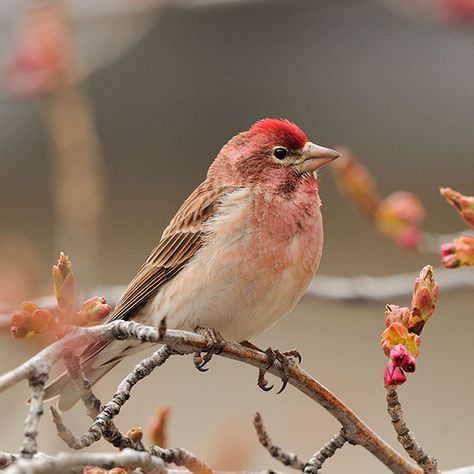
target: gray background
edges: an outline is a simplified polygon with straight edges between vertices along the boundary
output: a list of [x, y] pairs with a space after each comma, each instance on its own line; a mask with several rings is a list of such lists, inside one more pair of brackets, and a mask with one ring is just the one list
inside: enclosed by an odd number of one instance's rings
[[[146, 257], [179, 204], [203, 178], [210, 162], [227, 139], [262, 117], [286, 117], [298, 123], [312, 140], [327, 146], [341, 143], [350, 146], [376, 175], [383, 196], [401, 188], [418, 193], [428, 211], [427, 230], [448, 233], [462, 228], [462, 222], [439, 196], [437, 186], [446, 185], [473, 193], [473, 167], [474, 31], [470, 27], [417, 22], [368, 1], [320, 1], [310, 0], [168, 10], [158, 19], [156, 26], [137, 46], [113, 64], [93, 75], [87, 82], [103, 147], [107, 178], [107, 207], [103, 224], [100, 263], [100, 283], [126, 283]], [[338, 430], [337, 423], [314, 403], [290, 387], [280, 396], [255, 388], [256, 370], [229, 361], [213, 360], [209, 373], [199, 375], [188, 358], [177, 358], [139, 386], [119, 419], [119, 427], [145, 426], [156, 405], [171, 404], [170, 444], [191, 450], [217, 467], [257, 469], [280, 468], [257, 443], [251, 423], [253, 413], [260, 410], [275, 442], [307, 458]], [[386, 414], [381, 373], [386, 360], [377, 345], [384, 322], [384, 304], [337, 304], [305, 298], [290, 316], [254, 341], [262, 347], [299, 348], [303, 355], [303, 367], [344, 400], [389, 443], [397, 444]], [[439, 307], [424, 334], [417, 372], [401, 390], [408, 420], [422, 444], [439, 459], [442, 469], [472, 463], [472, 294], [444, 295], [441, 291]], [[33, 241], [41, 253], [43, 282], [48, 283], [50, 265], [59, 249], [53, 247], [53, 217], [47, 142], [43, 124], [44, 105], [41, 100], [7, 101], [0, 103], [0, 220], [2, 232], [16, 231]], [[325, 237], [325, 248], [320, 272], [335, 275], [382, 274], [419, 270], [425, 263], [438, 264], [439, 256], [404, 253], [382, 238], [339, 196], [329, 169], [321, 173]], [[2, 450], [18, 448], [27, 389], [24, 385], [1, 395]], [[324, 472], [385, 472], [383, 468], [362, 448], [346, 447], [325, 466]], [[8, 334], [1, 334], [0, 369], [6, 371], [35, 350], [35, 341], [14, 342]], [[98, 386], [98, 394], [106, 400], [121, 377], [134, 365], [129, 359]], [[59, 448], [47, 413], [41, 423], [40, 449], [51, 450]], [[78, 434], [87, 427], [87, 421], [79, 408], [66, 417]]]

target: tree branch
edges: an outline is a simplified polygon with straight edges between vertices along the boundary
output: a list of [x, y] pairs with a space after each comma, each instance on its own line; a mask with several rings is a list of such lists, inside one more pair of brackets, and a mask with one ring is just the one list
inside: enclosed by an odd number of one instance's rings
[[415, 439], [413, 434], [409, 429], [404, 421], [402, 408], [398, 398], [398, 394], [396, 386], [391, 385], [386, 387], [387, 410], [390, 416], [392, 424], [397, 434], [397, 439], [411, 458], [422, 468], [424, 473], [431, 474], [440, 474], [437, 465], [436, 459], [428, 456], [423, 449]]
[[[0, 377], [0, 392], [27, 378], [33, 377], [39, 364], [49, 369], [67, 350], [78, 349], [88, 343], [99, 340], [104, 341], [115, 339], [132, 339], [153, 343], [163, 343], [182, 354], [208, 350], [208, 341], [198, 334], [175, 330], [162, 330], [128, 321], [117, 321], [106, 325], [76, 329], [65, 338], [51, 345], [23, 364]], [[370, 452], [394, 473], [412, 474], [420, 472], [419, 468], [410, 464], [389, 446], [352, 412], [344, 403], [295, 364], [291, 363], [288, 371], [289, 383], [322, 406], [340, 422], [345, 431], [346, 438], [350, 443], [362, 446]], [[266, 354], [243, 346], [236, 343], [226, 342], [220, 355], [227, 358], [240, 361], [258, 368], [266, 369], [269, 361]], [[277, 360], [267, 371], [271, 374], [282, 377], [286, 371]], [[109, 417], [102, 412], [96, 419], [101, 431], [106, 425], [103, 421]], [[110, 404], [111, 414], [116, 409]]]
[[[92, 453], [88, 452], [80, 453], [60, 453], [54, 457], [47, 457], [35, 458], [28, 461], [21, 459], [11, 465], [5, 472], [5, 474], [64, 474], [68, 472], [82, 472], [82, 467], [90, 465], [100, 467], [106, 469], [111, 469], [115, 467], [127, 466], [135, 468], [141, 467], [145, 470], [154, 470], [154, 472], [161, 474], [166, 474], [167, 470], [163, 461], [159, 458], [147, 452], [140, 452], [130, 449], [125, 449], [119, 452], [107, 453]], [[81, 468], [81, 470], [73, 469], [75, 468]]]
[[257, 433], [260, 444], [266, 448], [270, 455], [285, 465], [304, 472], [305, 463], [299, 459], [297, 455], [293, 453], [286, 452], [281, 448], [273, 444], [265, 428], [260, 414], [256, 413], [254, 417], [254, 426]]
[[333, 456], [337, 449], [340, 449], [347, 441], [343, 427], [336, 435], [317, 452], [309, 459], [305, 467], [304, 472], [306, 474], [317, 474], [321, 468], [323, 464], [328, 458]]

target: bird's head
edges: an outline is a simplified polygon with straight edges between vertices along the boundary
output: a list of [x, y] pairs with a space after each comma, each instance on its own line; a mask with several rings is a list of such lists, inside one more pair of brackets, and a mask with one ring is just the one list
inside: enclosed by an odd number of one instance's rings
[[262, 186], [279, 191], [292, 190], [304, 179], [314, 175], [316, 170], [329, 163], [339, 156], [338, 152], [312, 143], [298, 126], [288, 120], [267, 118], [256, 122], [250, 129], [235, 136], [223, 147], [210, 169], [210, 176], [217, 177], [228, 184], [251, 186]]

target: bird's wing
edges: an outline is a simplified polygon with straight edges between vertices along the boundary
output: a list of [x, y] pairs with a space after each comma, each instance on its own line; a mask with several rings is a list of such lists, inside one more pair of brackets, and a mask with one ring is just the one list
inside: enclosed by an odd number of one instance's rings
[[[205, 181], [187, 198], [165, 230], [159, 244], [152, 252], [124, 292], [113, 311], [104, 322], [103, 324], [122, 319], [127, 320], [137, 312], [157, 291], [160, 286], [167, 282], [180, 271], [187, 262], [192, 258], [202, 245], [205, 234], [203, 227], [204, 222], [215, 214], [220, 200], [224, 195], [235, 190], [235, 187], [225, 186], [214, 187]], [[96, 343], [87, 347], [80, 358], [86, 362], [103, 349], [107, 343]]]

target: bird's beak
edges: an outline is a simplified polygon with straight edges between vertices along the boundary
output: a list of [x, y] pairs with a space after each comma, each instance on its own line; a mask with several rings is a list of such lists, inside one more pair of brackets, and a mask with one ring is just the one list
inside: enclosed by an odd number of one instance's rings
[[324, 166], [340, 156], [340, 153], [334, 150], [320, 146], [311, 142], [307, 142], [302, 150], [302, 161], [297, 166], [298, 172], [303, 173], [312, 172]]

